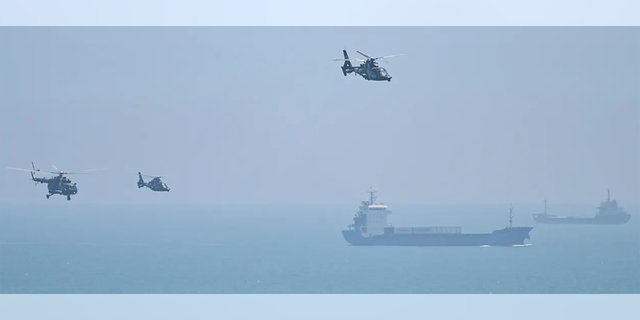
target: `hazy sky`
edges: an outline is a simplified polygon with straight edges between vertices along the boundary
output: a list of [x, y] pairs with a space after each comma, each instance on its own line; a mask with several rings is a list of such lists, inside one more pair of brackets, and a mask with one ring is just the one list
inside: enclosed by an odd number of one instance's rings
[[[391, 203], [496, 203], [541, 202], [545, 196], [552, 203], [594, 203], [605, 199], [607, 187], [622, 204], [637, 203], [640, 197], [640, 28], [366, 28], [300, 27], [264, 28], [205, 27], [201, 28], [0, 28], [0, 169], [0, 200], [5, 203], [68, 202], [61, 196], [46, 200], [46, 185], [33, 186], [28, 172], [12, 171], [5, 167], [29, 168], [31, 160], [42, 170], [52, 170], [51, 164], [68, 171], [107, 167], [101, 174], [68, 176], [78, 183], [79, 192], [71, 203], [355, 203], [365, 199], [370, 185], [378, 187], [380, 201]], [[389, 82], [369, 82], [353, 75], [343, 77], [339, 61], [343, 47], [356, 59], [356, 49], [375, 56], [406, 53], [380, 64], [395, 78]], [[172, 190], [167, 194], [136, 188], [137, 174], [163, 175]]]

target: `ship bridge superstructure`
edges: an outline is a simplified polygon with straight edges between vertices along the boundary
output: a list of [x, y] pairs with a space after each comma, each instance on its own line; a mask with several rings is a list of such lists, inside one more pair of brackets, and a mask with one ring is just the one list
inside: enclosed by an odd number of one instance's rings
[[389, 226], [387, 219], [392, 212], [387, 205], [380, 203], [381, 204], [376, 203], [376, 195], [377, 190], [372, 187], [369, 192], [370, 196], [368, 201], [362, 201], [361, 205], [354, 219], [354, 224], [350, 225], [349, 227], [354, 229], [366, 237], [370, 237], [384, 234], [385, 228]]
[[610, 190], [608, 188], [607, 191], [607, 200], [600, 203], [600, 206], [597, 207], [598, 211], [595, 216], [608, 215], [625, 215], [626, 213], [623, 207], [619, 206], [617, 201], [615, 200], [611, 200], [610, 194]]

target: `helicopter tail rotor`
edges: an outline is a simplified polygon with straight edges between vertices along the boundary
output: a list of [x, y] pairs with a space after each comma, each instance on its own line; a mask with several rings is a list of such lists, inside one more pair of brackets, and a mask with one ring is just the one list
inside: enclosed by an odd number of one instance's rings
[[139, 171], [138, 174], [139, 179], [137, 183], [138, 187], [141, 188], [145, 186], [145, 182], [144, 182], [142, 174]]
[[34, 164], [35, 163], [31, 162], [33, 170], [34, 171], [30, 172], [30, 173], [32, 177], [33, 182], [34, 180], [34, 186], [37, 186], [38, 182], [36, 181], [35, 172], [40, 170], [38, 169], [36, 169]]
[[343, 66], [341, 67], [344, 76], [347, 76], [347, 71], [351, 71], [353, 68], [347, 52], [346, 50], [343, 50], [344, 62]]
[[332, 59], [335, 61], [344, 61], [344, 63], [341, 67], [344, 76], [347, 76], [348, 73], [352, 73], [354, 70], [353, 66], [351, 62], [352, 61], [365, 61], [365, 59], [350, 59], [346, 50], [343, 50], [343, 53], [344, 59]]
[[41, 171], [38, 169], [36, 169], [34, 164], [32, 161], [32, 169], [25, 169], [21, 168], [7, 167], [7, 169], [21, 171], [26, 171], [30, 172], [31, 178], [32, 176], [31, 180], [34, 181], [34, 185], [37, 186], [38, 182], [39, 182], [35, 176], [35, 172]]

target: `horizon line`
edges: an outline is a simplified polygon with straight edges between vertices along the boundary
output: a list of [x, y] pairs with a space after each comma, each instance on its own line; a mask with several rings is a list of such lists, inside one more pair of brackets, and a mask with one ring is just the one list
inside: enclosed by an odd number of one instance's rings
[[[217, 202], [180, 202], [166, 203], [160, 201], [156, 202], [86, 202], [74, 203], [78, 205], [147, 205], [151, 206], [156, 205], [202, 205], [235, 206], [325, 206], [329, 205], [348, 206], [358, 206], [358, 204], [351, 203], [337, 202], [311, 203], [294, 203], [290, 202], [272, 203], [263, 203]], [[515, 206], [520, 205], [524, 205], [528, 206], [533, 205], [544, 205], [538, 202], [446, 202], [417, 203], [413, 202], [402, 202], [391, 204], [381, 202], [377, 204], [384, 204], [390, 207], [397, 206], [408, 206], [406, 205], [420, 206], [504, 206], [508, 208], [511, 205]], [[55, 205], [50, 202], [10, 202], [0, 201], [0, 205]], [[552, 205], [592, 205], [597, 208], [598, 203], [562, 202], [556, 202]], [[639, 206], [640, 202], [620, 204], [622, 207], [629, 206]]]

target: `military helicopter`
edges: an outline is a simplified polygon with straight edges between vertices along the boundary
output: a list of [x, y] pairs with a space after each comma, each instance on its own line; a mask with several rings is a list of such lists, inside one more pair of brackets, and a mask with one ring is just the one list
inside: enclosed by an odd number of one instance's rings
[[[373, 58], [359, 51], [356, 51], [367, 59], [350, 59], [346, 50], [343, 50], [344, 59], [332, 59], [335, 61], [344, 61], [343, 66], [340, 66], [345, 77], [349, 73], [354, 73], [361, 76], [368, 81], [391, 81], [392, 77], [385, 69], [379, 66], [376, 60], [379, 59], [387, 58], [404, 55], [405, 54], [400, 54], [378, 57]], [[351, 64], [351, 61], [363, 61], [365, 62], [356, 67]]]
[[139, 179], [137, 183], [139, 189], [140, 188], [145, 187], [145, 186], [154, 191], [164, 191], [169, 192], [170, 190], [166, 184], [160, 179], [163, 177], [156, 177], [152, 176], [144, 175], [146, 177], [153, 178], [148, 183], [144, 183], [143, 176], [139, 171], [138, 173]]
[[68, 172], [59, 170], [55, 165], [51, 166], [57, 171], [49, 173], [58, 174], [50, 178], [39, 178], [35, 176], [35, 172], [39, 172], [41, 169], [36, 169], [32, 161], [32, 170], [26, 169], [8, 167], [7, 169], [25, 171], [29, 171], [35, 184], [40, 183], [46, 183], [48, 186], [48, 193], [45, 197], [48, 199], [55, 194], [66, 196], [67, 200], [71, 200], [71, 195], [76, 195], [78, 191], [77, 184], [73, 182], [68, 178], [63, 175], [68, 174], [85, 174], [94, 173], [91, 171], [105, 170], [104, 168], [100, 169], [96, 169], [86, 170], [82, 172]]

